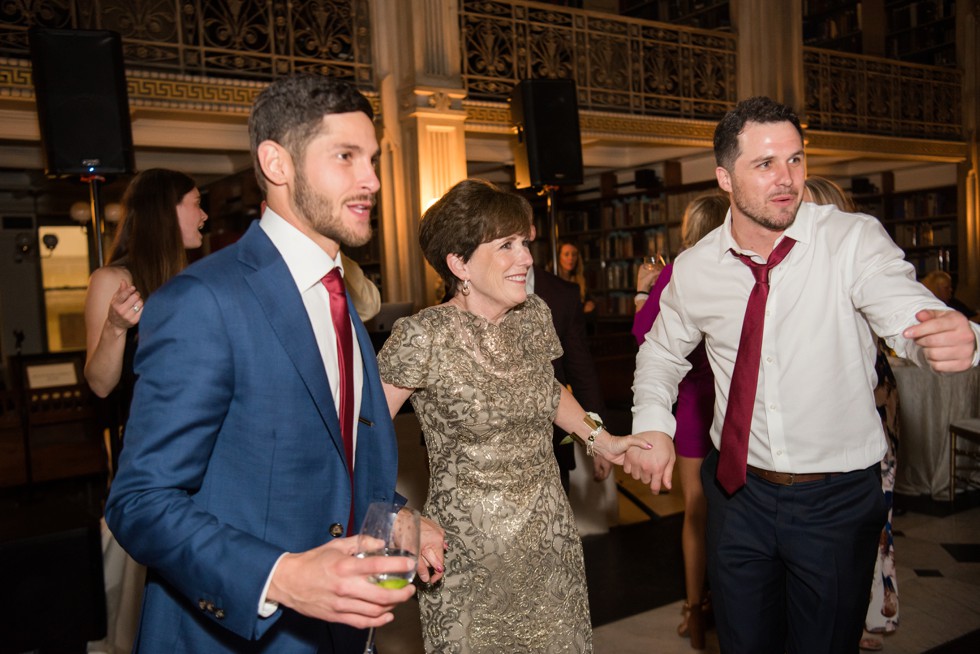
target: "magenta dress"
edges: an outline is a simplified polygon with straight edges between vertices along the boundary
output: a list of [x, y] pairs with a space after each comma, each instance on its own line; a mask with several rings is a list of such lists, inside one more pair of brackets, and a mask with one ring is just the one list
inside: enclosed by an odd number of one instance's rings
[[[688, 458], [704, 458], [711, 449], [710, 430], [713, 418], [715, 393], [713, 376], [707, 357], [703, 341], [686, 357], [693, 367], [679, 384], [675, 415], [677, 424], [674, 440], [676, 454]], [[635, 315], [632, 332], [641, 345], [660, 311], [660, 297], [672, 274], [672, 264], [668, 264], [661, 272], [651, 290], [647, 301]]]

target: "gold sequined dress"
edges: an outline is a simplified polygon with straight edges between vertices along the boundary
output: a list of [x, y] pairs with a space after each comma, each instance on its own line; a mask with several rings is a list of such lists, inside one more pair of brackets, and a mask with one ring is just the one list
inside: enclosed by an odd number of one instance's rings
[[561, 394], [550, 362], [562, 352], [546, 304], [534, 294], [495, 324], [448, 304], [429, 308], [397, 322], [378, 359], [382, 379], [389, 384], [416, 389], [411, 398], [424, 433], [429, 459], [430, 481], [424, 513], [444, 527], [449, 548], [443, 582], [418, 594], [426, 652], [455, 653], [592, 652], [592, 639], [581, 542], [560, 480], [552, 444], [552, 424]]

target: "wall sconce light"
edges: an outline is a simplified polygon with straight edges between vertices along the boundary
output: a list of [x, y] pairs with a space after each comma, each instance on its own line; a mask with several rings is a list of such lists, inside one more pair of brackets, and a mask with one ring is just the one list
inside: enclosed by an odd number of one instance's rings
[[122, 216], [122, 205], [119, 203], [113, 202], [106, 205], [104, 210], [105, 212], [105, 218], [107, 222], [115, 224], [119, 222]]
[[77, 201], [71, 205], [69, 213], [73, 220], [81, 225], [87, 224], [91, 218], [90, 204], [82, 201]]

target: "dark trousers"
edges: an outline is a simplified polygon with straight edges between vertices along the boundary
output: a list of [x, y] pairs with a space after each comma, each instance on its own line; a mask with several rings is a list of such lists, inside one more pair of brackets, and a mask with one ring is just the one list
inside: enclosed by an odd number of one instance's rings
[[719, 452], [713, 451], [706, 459], [701, 471], [708, 507], [707, 545], [709, 578], [721, 650], [725, 654], [844, 654], [857, 651], [869, 600], [877, 543], [887, 515], [878, 466], [814, 482], [781, 487], [748, 473], [745, 487], [729, 497], [715, 479]]

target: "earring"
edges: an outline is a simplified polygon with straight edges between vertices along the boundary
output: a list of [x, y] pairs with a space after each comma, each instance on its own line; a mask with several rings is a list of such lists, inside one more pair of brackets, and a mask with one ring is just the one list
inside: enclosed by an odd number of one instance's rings
[[464, 296], [468, 296], [470, 293], [470, 281], [471, 280], [467, 279], [463, 280], [460, 291]]

